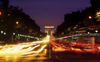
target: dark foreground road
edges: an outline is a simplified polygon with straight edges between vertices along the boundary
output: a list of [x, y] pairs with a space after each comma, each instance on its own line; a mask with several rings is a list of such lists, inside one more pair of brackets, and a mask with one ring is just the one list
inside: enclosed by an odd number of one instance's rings
[[56, 52], [55, 57], [59, 60], [63, 62], [100, 62], [100, 54], [98, 53], [92, 54], [94, 53], [89, 52], [81, 53], [75, 52], [71, 52], [68, 51], [64, 52]]
[[[87, 53], [80, 53], [80, 54], [75, 52], [71, 52], [65, 51], [67, 52], [60, 52], [52, 53], [51, 58], [47, 57], [44, 57], [47, 59], [41, 59], [43, 58], [39, 59], [41, 57], [37, 57], [37, 59], [33, 59], [28, 62], [100, 62], [100, 54], [94, 54], [86, 52]], [[21, 61], [23, 62], [23, 60]], [[26, 60], [25, 62], [27, 62]]]

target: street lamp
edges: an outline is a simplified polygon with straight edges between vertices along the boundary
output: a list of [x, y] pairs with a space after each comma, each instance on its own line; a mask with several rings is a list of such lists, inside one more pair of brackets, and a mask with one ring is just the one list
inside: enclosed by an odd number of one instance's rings
[[0, 11], [0, 16], [2, 14]]
[[96, 33], [98, 33], [98, 30], [95, 30]]
[[4, 34], [5, 35], [6, 35], [5, 31]]
[[90, 19], [93, 17], [89, 16], [89, 20]]
[[10, 14], [7, 15], [10, 16]]
[[3, 31], [0, 32], [3, 33]]
[[16, 24], [20, 23], [18, 22], [17, 20]]
[[12, 34], [15, 35], [15, 33]]

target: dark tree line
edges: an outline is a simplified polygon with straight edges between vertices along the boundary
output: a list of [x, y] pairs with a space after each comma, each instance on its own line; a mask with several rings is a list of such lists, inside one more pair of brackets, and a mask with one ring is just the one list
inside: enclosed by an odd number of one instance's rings
[[90, 0], [90, 1], [92, 8], [93, 8], [97, 11], [99, 11], [100, 9], [100, 0]]
[[[57, 27], [57, 30], [55, 34], [53, 35], [55, 36], [59, 36], [67, 34], [73, 31], [77, 30], [81, 27], [85, 27], [89, 26], [100, 25], [100, 21], [95, 21], [98, 20], [94, 17], [96, 17], [96, 14], [99, 10], [100, 12], [100, 3], [99, 5], [100, 1], [100, 0], [90, 0], [91, 6], [92, 7], [86, 7], [84, 10], [80, 11], [79, 10], [75, 12], [73, 12], [70, 14], [65, 14], [64, 17], [64, 22], [60, 25]], [[89, 18], [90, 17], [92, 18]]]
[[10, 40], [13, 34], [13, 33], [24, 34], [25, 35], [36, 36], [40, 37], [38, 36], [43, 35], [45, 36], [45, 34], [41, 32], [40, 33], [40, 28], [35, 22], [35, 20], [31, 19], [30, 16], [24, 13], [22, 8], [20, 8], [17, 6], [15, 6], [9, 5], [9, 0], [0, 0], [0, 13], [1, 11], [0, 20], [0, 30], [1, 30], [5, 31], [7, 35], [6, 36], [7, 41], [9, 39]]

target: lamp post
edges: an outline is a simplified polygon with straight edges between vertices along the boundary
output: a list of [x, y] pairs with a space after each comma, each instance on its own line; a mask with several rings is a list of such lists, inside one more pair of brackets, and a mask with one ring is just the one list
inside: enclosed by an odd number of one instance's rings
[[94, 24], [92, 20], [92, 16], [87, 17], [89, 18], [90, 25], [92, 25], [93, 27]]

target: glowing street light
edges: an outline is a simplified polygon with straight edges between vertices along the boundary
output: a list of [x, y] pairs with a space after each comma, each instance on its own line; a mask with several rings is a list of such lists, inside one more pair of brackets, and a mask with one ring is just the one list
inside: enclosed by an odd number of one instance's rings
[[98, 33], [98, 30], [95, 30], [96, 33]]
[[0, 16], [2, 14], [0, 11]]
[[15, 35], [15, 33], [12, 34]]
[[89, 34], [90, 34], [90, 32], [86, 32]]
[[10, 14], [7, 15], [10, 16]]
[[4, 34], [5, 35], [6, 35], [5, 31]]
[[89, 20], [90, 19], [93, 17], [89, 16]]
[[3, 31], [0, 32], [3, 33]]
[[17, 24], [19, 24], [18, 20], [16, 23]]

